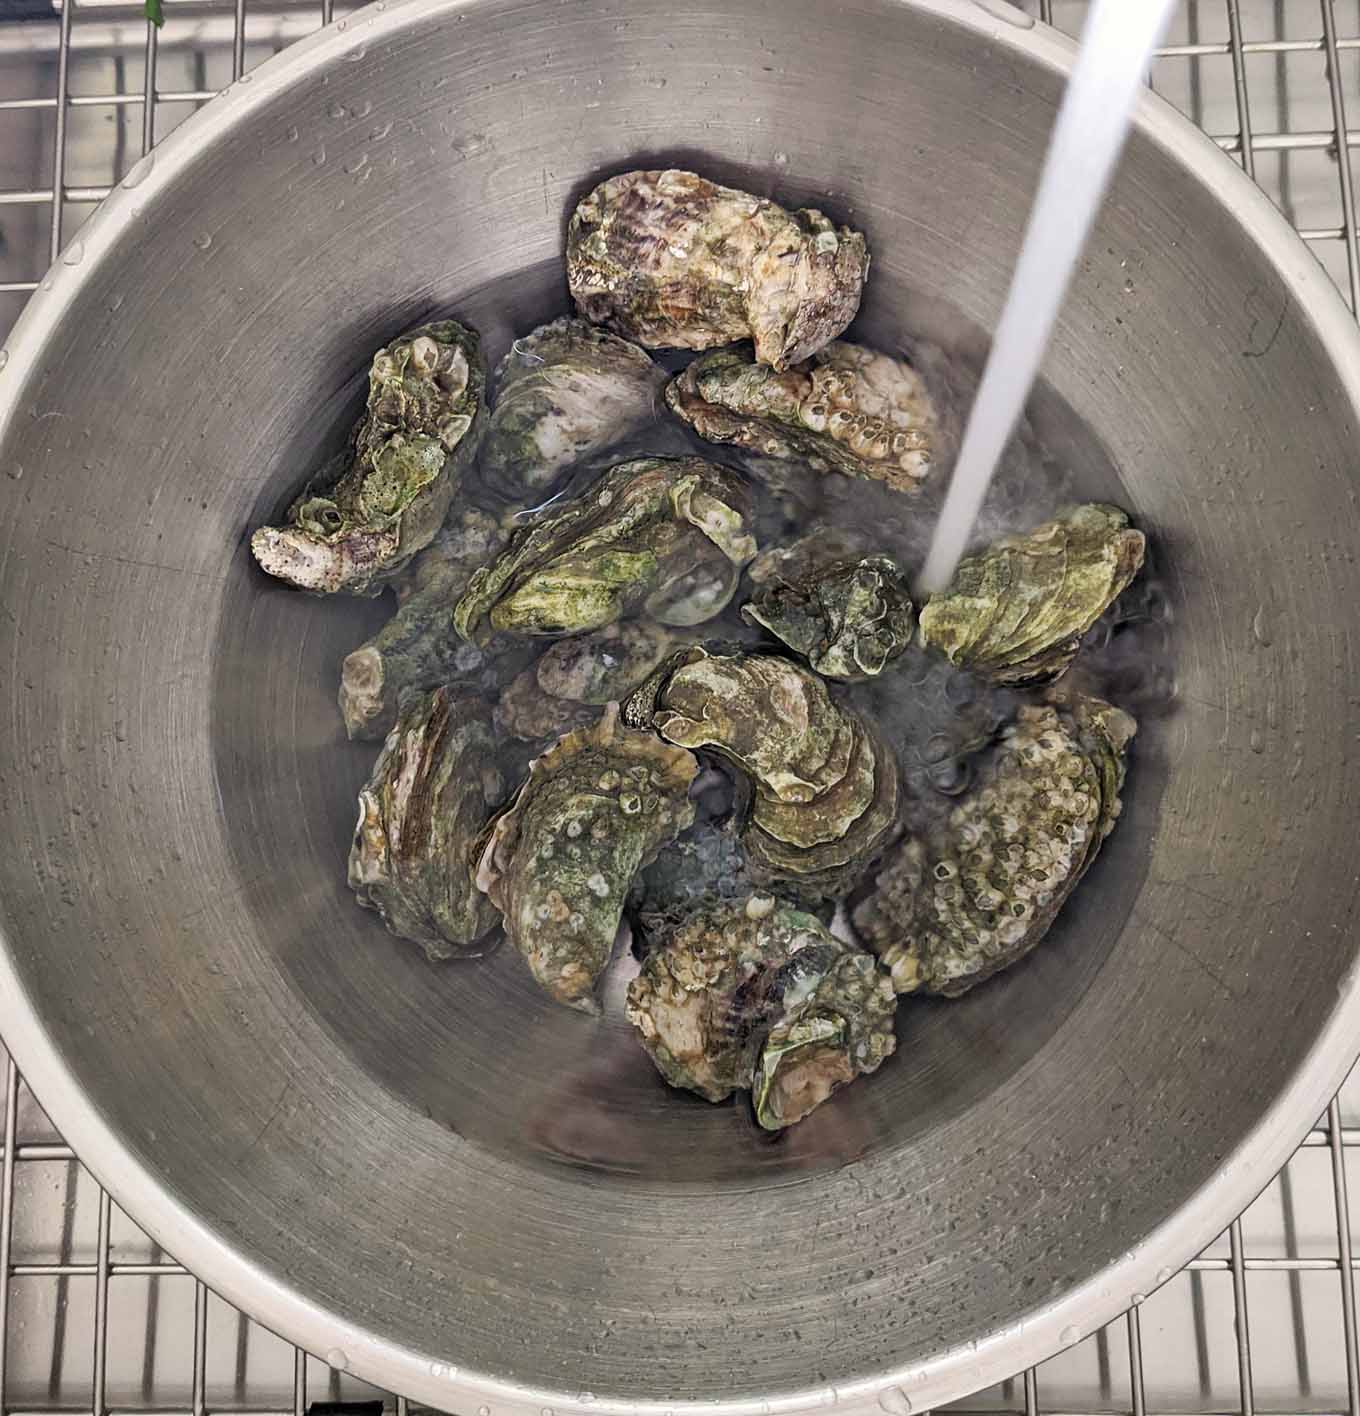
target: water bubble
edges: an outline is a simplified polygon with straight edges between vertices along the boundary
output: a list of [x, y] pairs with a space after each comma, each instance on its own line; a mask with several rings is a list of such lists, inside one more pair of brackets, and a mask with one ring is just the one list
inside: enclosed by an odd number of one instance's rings
[[783, 167], [788, 165], [789, 161], [789, 157], [787, 152], [779, 151], [773, 154], [773, 161], [776, 166]]
[[17, 481], [21, 479], [24, 474], [24, 470], [21, 464], [13, 463], [7, 469], [7, 474], [10, 479]]
[[193, 237], [193, 243], [195, 247], [201, 251], [206, 251], [211, 247], [213, 239], [210, 233], [202, 232]]
[[367, 165], [369, 160], [366, 153], [360, 152], [357, 156], [346, 162], [343, 170], [349, 175], [354, 175], [362, 171]]
[[79, 265], [83, 258], [85, 250], [83, 242], [77, 239], [70, 243], [63, 255], [63, 263], [69, 266]]
[[110, 297], [108, 304], [108, 309], [110, 313], [114, 313], [123, 305], [125, 297], [122, 292], [117, 292]]
[[386, 138], [392, 130], [393, 125], [390, 121], [379, 125], [370, 130], [369, 137], [370, 141], [380, 141]]
[[290, 143], [294, 143], [299, 140], [300, 134], [298, 127], [292, 124], [286, 131], [285, 138]]
[[1061, 1331], [1059, 1341], [1064, 1346], [1073, 1346], [1081, 1340], [1081, 1334], [1079, 1329], [1074, 1325], [1069, 1325]]
[[477, 1416], [491, 1416], [490, 1407], [486, 1405], [482, 1405], [477, 1408]]
[[368, 116], [372, 110], [372, 104], [370, 100], [364, 99], [353, 105], [350, 110], [351, 116], [357, 118], [362, 118]]
[[890, 1416], [908, 1416], [912, 1409], [911, 1400], [902, 1388], [898, 1386], [890, 1386], [883, 1389], [878, 1396], [877, 1402], [879, 1407]]
[[333, 101], [328, 107], [328, 116], [334, 119], [339, 120], [345, 118], [347, 113], [346, 107], [338, 101]]
[[311, 158], [313, 165], [319, 167], [325, 164], [327, 159], [324, 147], [320, 147], [314, 151]]
[[343, 1371], [347, 1369], [349, 1360], [346, 1353], [341, 1348], [331, 1348], [325, 1355], [325, 1361], [330, 1368], [337, 1371]]
[[155, 161], [154, 153], [149, 152], [135, 162], [125, 175], [122, 181], [122, 186], [126, 189], [135, 189], [147, 178], [153, 169]]
[[1260, 754], [1264, 752], [1264, 742], [1263, 737], [1259, 729], [1253, 728], [1250, 733], [1249, 742], [1250, 749], [1253, 753]]

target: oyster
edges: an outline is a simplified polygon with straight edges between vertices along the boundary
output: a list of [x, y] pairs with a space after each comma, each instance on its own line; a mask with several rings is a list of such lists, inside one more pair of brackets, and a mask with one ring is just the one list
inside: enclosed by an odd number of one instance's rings
[[432, 960], [482, 953], [481, 941], [498, 923], [497, 913], [474, 882], [470, 849], [502, 797], [503, 785], [494, 764], [494, 741], [485, 709], [475, 697], [444, 687], [407, 700], [359, 798], [359, 815], [349, 859], [348, 878], [360, 904], [379, 912], [390, 932], [419, 943]]
[[671, 636], [665, 629], [644, 621], [631, 621], [553, 643], [539, 659], [511, 682], [502, 693], [495, 712], [496, 726], [504, 733], [525, 740], [556, 737], [572, 729], [587, 726], [598, 718], [603, 704], [624, 698], [655, 669], [670, 649]]
[[833, 937], [814, 916], [759, 894], [743, 902], [724, 902], [693, 917], [647, 957], [629, 990], [627, 1014], [665, 1081], [718, 1103], [740, 1088], [752, 1088], [757, 1119], [764, 1128], [776, 1130], [800, 1120], [840, 1086], [876, 1069], [895, 1048], [893, 988], [871, 957]]
[[811, 667], [824, 677], [854, 682], [875, 676], [910, 645], [915, 624], [908, 584], [894, 562], [884, 555], [836, 562], [794, 579], [771, 579], [742, 610], [743, 618], [763, 627], [809, 661]]
[[752, 360], [749, 351], [719, 350], [695, 360], [667, 386], [665, 398], [672, 411], [708, 441], [739, 446], [767, 457], [805, 462], [816, 469], [881, 481], [900, 492], [917, 493], [931, 471], [939, 435], [937, 411], [922, 379], [906, 361], [840, 340], [821, 349], [813, 359], [778, 372]]
[[1125, 753], [1137, 726], [1131, 716], [1094, 697], [1053, 695], [1044, 705], [1021, 707], [976, 786], [961, 798], [940, 829], [902, 841], [852, 913], [857, 934], [889, 967], [897, 992], [923, 991], [957, 997], [1037, 946], [1119, 816]]
[[568, 227], [566, 259], [569, 287], [581, 314], [647, 346], [705, 349], [750, 337], [760, 361], [779, 370], [806, 358], [849, 325], [858, 308], [869, 263], [864, 237], [812, 209], [790, 212], [768, 200], [713, 183], [688, 171], [630, 171], [602, 182], [578, 204]]
[[1022, 535], [1007, 536], [961, 561], [950, 587], [930, 598], [920, 615], [921, 642], [944, 653], [950, 661], [1007, 686], [1037, 686], [1052, 682], [1067, 670], [1085, 634], [1135, 576], [1143, 563], [1146, 537], [1130, 527], [1127, 515], [1116, 506], [1085, 504]]
[[763, 882], [792, 881], [802, 899], [832, 895], [852, 885], [888, 843], [896, 823], [899, 773], [891, 751], [873, 727], [831, 700], [821, 679], [791, 661], [771, 655], [712, 653], [694, 646], [677, 654], [630, 696], [624, 707], [625, 720], [637, 726], [652, 726], [670, 743], [709, 750], [740, 767], [751, 783], [749, 810], [741, 839], [752, 877]]
[[618, 442], [654, 420], [667, 376], [638, 346], [580, 320], [563, 317], [518, 340], [497, 369], [495, 406], [491, 415], [481, 460], [481, 479], [492, 491], [510, 501], [543, 493], [567, 467]]
[[610, 704], [596, 726], [567, 734], [535, 761], [511, 804], [495, 819], [477, 865], [476, 882], [502, 912], [505, 928], [540, 985], [560, 1003], [594, 1012], [593, 986], [609, 959], [629, 889], [638, 870], [694, 820], [694, 808], [686, 793], [699, 767], [692, 754], [621, 726], [616, 705]]
[[477, 334], [451, 319], [420, 326], [403, 334], [373, 356], [366, 413], [352, 432], [347, 454], [304, 490], [290, 507], [284, 527], [259, 527], [250, 539], [252, 552], [263, 570], [299, 588], [320, 593], [375, 594], [436, 536], [463, 476], [475, 459], [483, 428], [485, 372]]
[[492, 631], [561, 636], [600, 628], [641, 609], [658, 590], [711, 555], [713, 546], [736, 567], [747, 563], [757, 548], [746, 527], [747, 493], [736, 474], [698, 458], [645, 458], [615, 465], [583, 492], [545, 513], [513, 540], [493, 565], [478, 571], [454, 609], [454, 623], [462, 637], [479, 643]]
[[492, 517], [476, 509], [468, 509], [444, 527], [432, 543], [415, 557], [405, 575], [394, 585], [401, 604], [396, 614], [374, 637], [348, 655], [342, 663], [339, 703], [349, 739], [382, 738], [395, 723], [399, 699], [407, 690], [423, 690], [470, 675], [482, 667], [487, 654], [457, 638], [449, 621], [449, 605], [462, 593], [475, 570], [493, 559], [506, 540], [506, 534]]

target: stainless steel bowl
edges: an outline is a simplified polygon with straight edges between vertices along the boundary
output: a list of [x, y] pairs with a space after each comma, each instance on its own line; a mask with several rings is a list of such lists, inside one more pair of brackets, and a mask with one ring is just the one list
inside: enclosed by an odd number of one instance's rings
[[540, 1004], [511, 960], [433, 970], [352, 906], [340, 868], [367, 753], [343, 744], [332, 696], [339, 657], [363, 635], [375, 609], [295, 597], [254, 572], [243, 542], [343, 427], [363, 351], [434, 307], [459, 309], [498, 342], [562, 296], [558, 255], [569, 201], [600, 170], [677, 158], [791, 200], [822, 199], [871, 235], [874, 322], [909, 329], [946, 306], [984, 327], [995, 320], [1071, 47], [1051, 33], [972, 0], [713, 0], [402, 0], [371, 6], [238, 82], [131, 174], [57, 264], [14, 334], [0, 379], [0, 643], [6, 722], [0, 738], [3, 1033], [59, 1126], [129, 1213], [225, 1296], [292, 1339], [386, 1386], [465, 1413], [922, 1410], [1049, 1355], [1166, 1278], [1263, 1186], [1339, 1083], [1356, 1043], [1354, 626], [1360, 619], [1355, 480], [1360, 339], [1316, 262], [1230, 161], [1150, 97], [1046, 366], [1051, 399], [1088, 424], [1162, 551], [1179, 661], [1178, 710], [1139, 736], [1126, 821], [1041, 953], [960, 1004], [912, 1008], [893, 1064], [775, 1144], [758, 1145], [738, 1112], [666, 1094], [617, 1022], [592, 1027]]

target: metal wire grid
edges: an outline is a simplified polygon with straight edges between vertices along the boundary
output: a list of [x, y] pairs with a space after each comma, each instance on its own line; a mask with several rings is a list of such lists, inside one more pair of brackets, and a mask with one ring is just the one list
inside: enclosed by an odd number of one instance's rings
[[[0, 1154], [0, 1416], [105, 1415], [152, 1412], [175, 1416], [235, 1410], [257, 1416], [301, 1416], [323, 1383], [327, 1399], [377, 1399], [406, 1416], [406, 1399], [377, 1392], [274, 1338], [231, 1310], [131, 1225], [56, 1135], [29, 1096], [12, 1059], [4, 1057], [4, 1142]], [[1159, 1412], [1220, 1410], [1360, 1413], [1354, 1253], [1346, 1152], [1360, 1153], [1360, 1128], [1343, 1125], [1344, 1088], [1278, 1180], [1283, 1219], [1282, 1253], [1251, 1252], [1251, 1209], [1162, 1293], [1136, 1301], [1122, 1319], [1059, 1357], [965, 1403], [970, 1410], [1060, 1416], [1063, 1411]], [[1350, 150], [1360, 138], [1347, 124], [1347, 98], [1360, 94], [1360, 70], [1348, 80], [1345, 62], [1360, 46], [1360, 13], [1340, 20], [1341, 0], [1187, 0], [1181, 21], [1161, 53], [1153, 81], [1266, 187], [1333, 275], [1354, 309], [1360, 309], [1360, 261]], [[195, 60], [187, 83], [157, 84], [163, 38], [150, 24], [141, 28], [141, 88], [125, 84], [136, 21], [128, 8], [93, 0], [61, 0], [42, 22], [58, 29], [50, 92], [0, 92], [0, 114], [52, 117], [47, 183], [0, 187], [0, 215], [25, 213], [27, 240], [0, 243], [0, 333], [93, 204], [183, 115], [216, 94], [209, 59], [223, 60], [222, 83], [240, 78], [256, 60], [333, 15], [336, 0], [271, 6], [268, 33], [248, 45], [247, 0], [230, 0], [230, 24], [220, 8], [170, 0], [166, 43], [181, 20], [193, 20]], [[1148, 1401], [1171, 1326], [1158, 1318], [1155, 1346], [1145, 1334], [1163, 1296], [1188, 1279], [1198, 1390], [1168, 1389], [1168, 1401]], [[1253, 1333], [1249, 1299], [1261, 1302], [1254, 1274], [1285, 1277], [1296, 1387], [1260, 1404], [1253, 1361], [1280, 1344], [1279, 1311]], [[113, 118], [113, 151], [107, 182], [72, 181], [70, 124], [89, 109]], [[99, 24], [113, 62], [112, 81], [92, 92], [72, 91], [77, 22]], [[1234, 1399], [1223, 1401], [1222, 1359], [1213, 1352], [1204, 1275], [1229, 1275]], [[25, 1207], [40, 1208], [24, 1179], [44, 1166], [61, 1168], [57, 1250], [25, 1228]], [[1286, 119], [1287, 67], [1297, 55], [1322, 58], [1311, 96], [1326, 95], [1321, 120], [1301, 127]], [[1335, 195], [1328, 219], [1311, 220], [1289, 161], [1310, 153], [1334, 168]], [[189, 1331], [167, 1364], [161, 1291], [170, 1283], [192, 1291]], [[1072, 32], [1079, 28], [1086, 0], [1025, 0], [1023, 9]], [[1310, 1274], [1324, 1279], [1340, 1303], [1329, 1332], [1303, 1289]], [[1302, 1159], [1325, 1150], [1328, 1182], [1289, 1178]], [[1211, 99], [1200, 67], [1226, 58], [1232, 81]], [[1253, 126], [1253, 99], [1270, 87], [1277, 121], [1273, 130]], [[1090, 1399], [1063, 1400], [1084, 1389], [1063, 1371], [1080, 1360], [1096, 1370]], [[92, 1309], [83, 1325], [72, 1316], [73, 1284], [92, 1289]], [[82, 1243], [74, 1216], [94, 1193], [94, 1236]], [[111, 1366], [127, 1369], [129, 1355], [141, 1358], [138, 1381], [111, 1380]], [[213, 1348], [219, 1333], [235, 1348], [219, 1378]], [[1343, 1384], [1328, 1388], [1313, 1369], [1320, 1355]], [[1274, 66], [1273, 86], [1251, 75], [1262, 60]], [[1306, 1234], [1300, 1238], [1295, 1192], [1303, 1189]], [[1119, 1350], [1127, 1353], [1126, 1381], [1112, 1374]], [[144, 1328], [131, 1354], [126, 1318]], [[1292, 28], [1311, 13], [1314, 29], [1295, 35]], [[134, 1280], [145, 1290], [137, 1303], [126, 1298]], [[50, 1301], [34, 1302], [34, 1291], [45, 1282]], [[272, 1365], [257, 1355], [272, 1343]], [[66, 1339], [78, 1333], [83, 1357]], [[129, 142], [130, 117], [141, 127]]]

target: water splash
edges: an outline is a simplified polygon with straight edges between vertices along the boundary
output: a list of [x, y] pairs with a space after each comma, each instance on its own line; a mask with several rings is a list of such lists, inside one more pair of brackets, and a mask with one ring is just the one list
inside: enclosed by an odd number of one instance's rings
[[1130, 116], [1154, 50], [1175, 5], [1175, 0], [1097, 0], [1084, 29], [1081, 49], [1058, 114], [1020, 254], [983, 377], [969, 415], [958, 459], [921, 577], [920, 588], [926, 594], [947, 586], [965, 549], [999, 459], [1015, 427], [1036, 376], [1070, 280], [1128, 132]]

